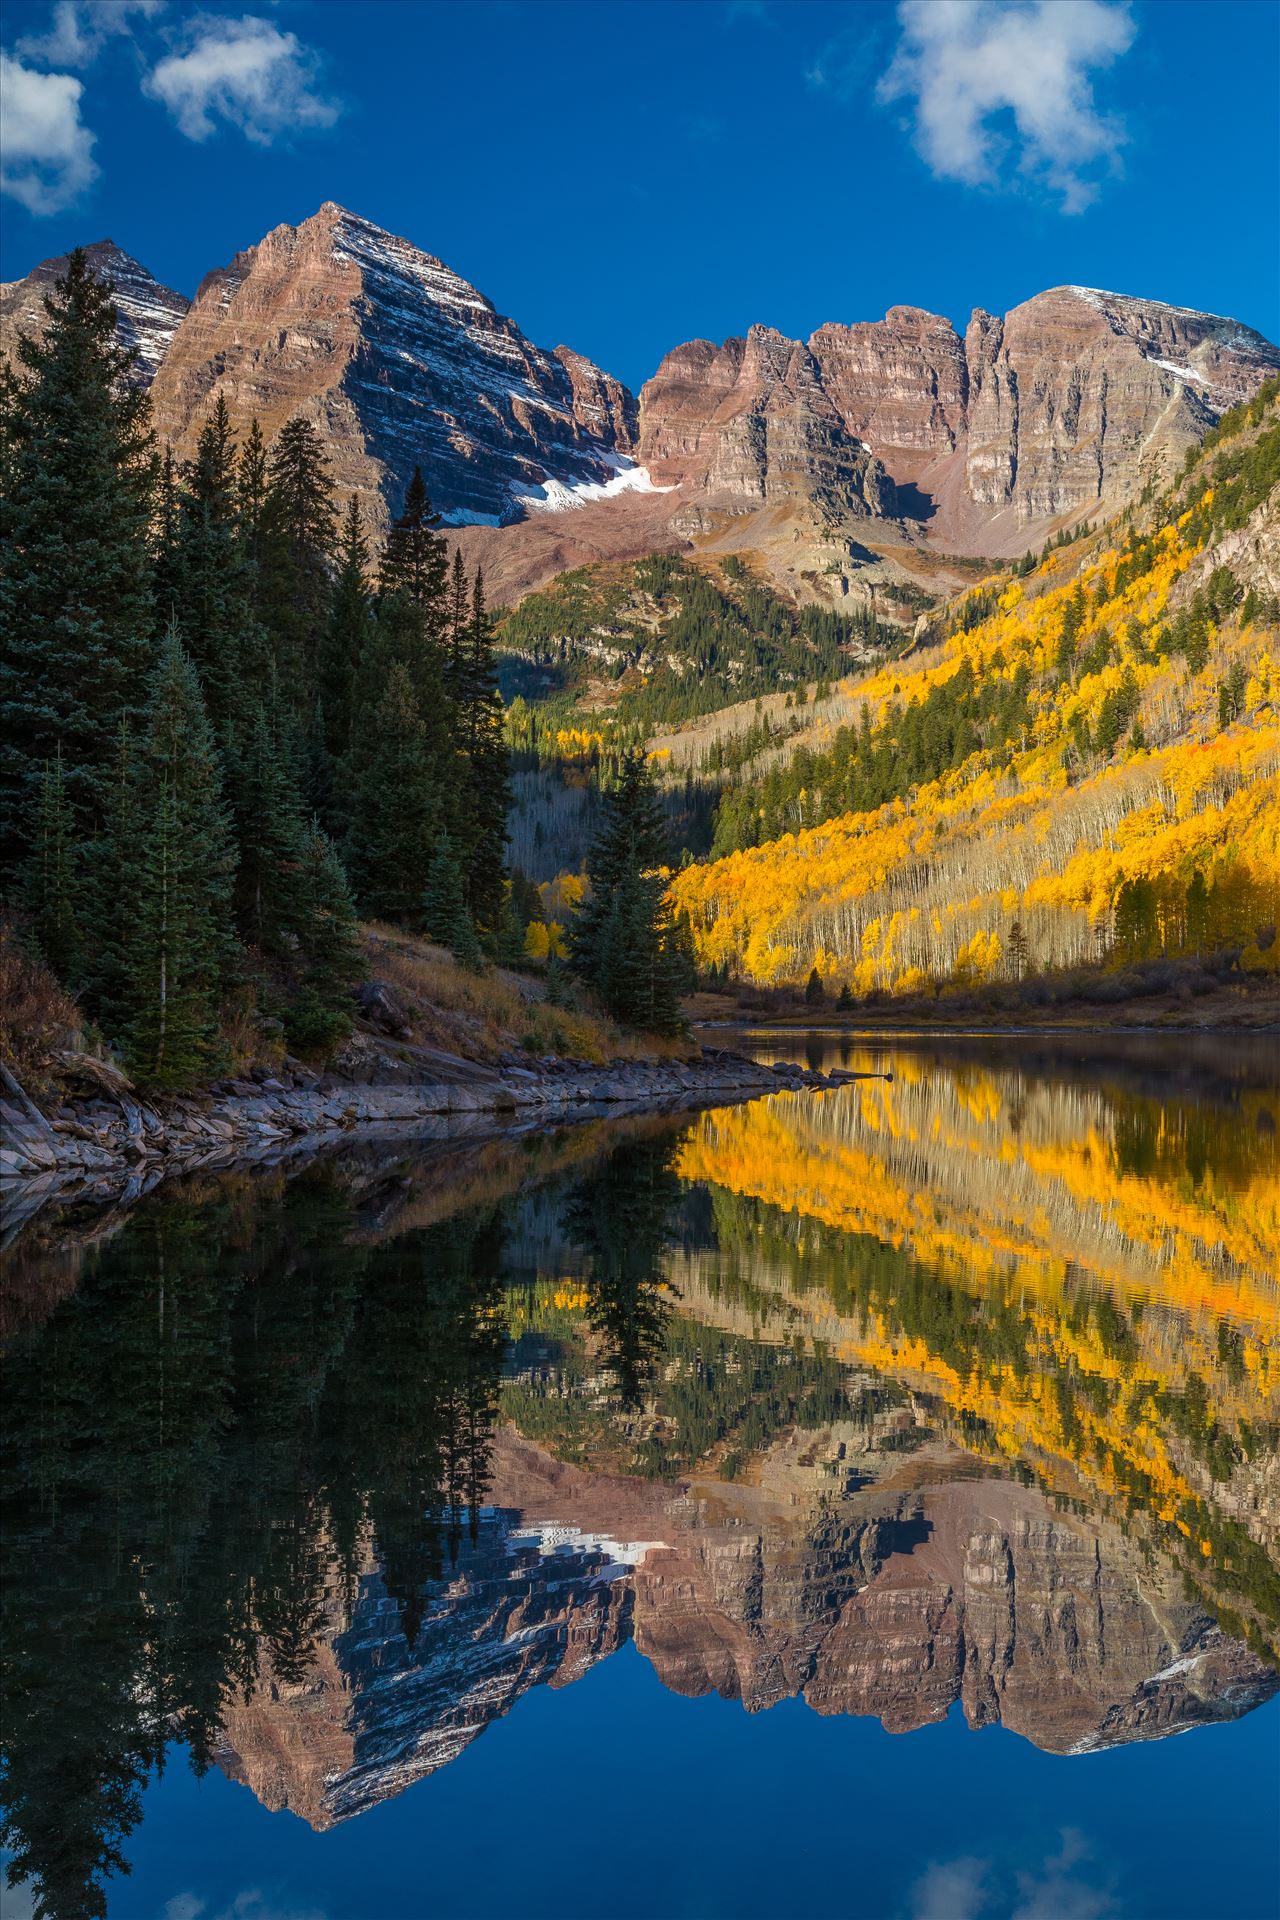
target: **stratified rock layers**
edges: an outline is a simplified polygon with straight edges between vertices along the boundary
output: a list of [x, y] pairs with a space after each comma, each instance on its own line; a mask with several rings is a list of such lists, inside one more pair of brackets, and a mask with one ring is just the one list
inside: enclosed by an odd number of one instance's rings
[[568, 487], [609, 482], [635, 438], [635, 407], [627, 389], [566, 348], [553, 355], [535, 347], [475, 289], [433, 257], [329, 202], [300, 226], [280, 226], [226, 267], [206, 276], [153, 387], [157, 434], [186, 454], [216, 395], [223, 394], [238, 428], [256, 415], [268, 440], [296, 413], [312, 420], [327, 441], [339, 490], [363, 495], [377, 521], [396, 506], [414, 466], [420, 464], [432, 499], [455, 518], [503, 518], [551, 479]]
[[[144, 385], [152, 382], [176, 331], [191, 303], [181, 294], [160, 284], [142, 265], [108, 239], [84, 248], [94, 274], [112, 282], [118, 315], [118, 336], [122, 345], [137, 352], [137, 377]], [[19, 334], [42, 336], [46, 320], [44, 300], [53, 294], [56, 280], [67, 272], [68, 256], [61, 255], [41, 263], [24, 279], [0, 286], [0, 360], [15, 359]]]
[[[752, 515], [763, 552], [875, 520], [905, 519], [943, 549], [996, 556], [1022, 551], [1044, 528], [1123, 505], [1169, 473], [1223, 412], [1280, 367], [1280, 351], [1241, 323], [1163, 303], [1067, 285], [1037, 295], [1001, 318], [976, 309], [962, 338], [950, 320], [911, 306], [893, 306], [882, 321], [822, 325], [803, 343], [760, 324], [720, 344], [694, 339], [670, 351], [637, 399], [619, 382], [568, 346], [544, 352], [441, 260], [330, 202], [297, 226], [283, 225], [206, 277], [189, 306], [108, 241], [88, 251], [118, 286], [122, 337], [139, 349], [139, 377], [151, 382], [158, 438], [186, 458], [215, 397], [222, 394], [240, 433], [255, 415], [269, 441], [293, 414], [311, 419], [326, 440], [339, 493], [360, 495], [374, 527], [396, 511], [415, 464], [421, 466], [433, 501], [453, 525], [502, 526], [499, 541], [480, 539], [484, 560], [513, 583], [591, 558], [642, 552], [722, 530], [726, 519]], [[63, 260], [0, 290], [0, 353], [12, 351], [17, 329], [43, 325], [42, 300]], [[574, 532], [547, 533], [545, 509], [584, 508]]]
[[978, 309], [962, 340], [949, 321], [914, 308], [894, 307], [882, 322], [823, 326], [803, 345], [756, 326], [743, 341], [687, 343], [671, 352], [641, 392], [638, 456], [657, 480], [738, 511], [787, 493], [841, 506], [846, 514], [901, 512], [938, 522], [930, 531], [960, 547], [1006, 544], [1013, 529], [1124, 501], [1168, 470], [1223, 412], [1280, 367], [1280, 351], [1239, 323], [1152, 302], [1065, 286], [1037, 296], [1000, 320]]
[[942, 1447], [901, 1474], [894, 1464], [870, 1487], [838, 1435], [792, 1435], [765, 1463], [759, 1486], [670, 1485], [592, 1474], [559, 1462], [508, 1428], [497, 1437], [492, 1499], [441, 1578], [427, 1582], [417, 1600], [392, 1591], [371, 1554], [349, 1609], [336, 1582], [325, 1629], [306, 1673], [286, 1680], [264, 1660], [257, 1688], [228, 1702], [219, 1763], [273, 1809], [287, 1807], [321, 1829], [363, 1810], [446, 1764], [535, 1684], [565, 1685], [632, 1638], [666, 1687], [687, 1697], [715, 1692], [755, 1712], [798, 1694], [818, 1713], [874, 1715], [892, 1732], [939, 1721], [958, 1700], [972, 1727], [999, 1721], [1048, 1751], [1071, 1752], [1155, 1737], [1246, 1712], [1274, 1692], [1278, 1678], [1185, 1598], [1177, 1571], [1152, 1568], [1114, 1526], [1071, 1521], [1034, 1490], [1010, 1481], [970, 1478], [963, 1454]]

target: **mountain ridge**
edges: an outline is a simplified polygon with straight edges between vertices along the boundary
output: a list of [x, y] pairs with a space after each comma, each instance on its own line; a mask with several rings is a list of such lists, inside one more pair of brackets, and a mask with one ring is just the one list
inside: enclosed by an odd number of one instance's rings
[[[673, 346], [637, 395], [574, 347], [539, 348], [481, 292], [436, 256], [330, 200], [297, 225], [283, 223], [203, 277], [192, 302], [164, 287], [110, 241], [92, 248], [121, 280], [122, 338], [140, 347], [140, 373], [151, 387], [158, 437], [185, 458], [214, 397], [224, 395], [238, 430], [257, 414], [269, 439], [295, 411], [310, 417], [327, 439], [339, 492], [358, 494], [375, 529], [394, 515], [414, 465], [421, 465], [435, 505], [512, 598], [577, 563], [717, 543], [752, 547], [797, 597], [841, 599], [867, 565], [863, 542], [1007, 559], [1097, 508], [1113, 512], [1172, 474], [1188, 448], [1280, 365], [1280, 350], [1244, 322], [1159, 300], [1068, 283], [1036, 293], [1000, 317], [976, 306], [965, 328], [911, 304], [891, 306], [882, 320], [826, 321], [801, 341], [760, 323], [719, 343], [697, 338]], [[49, 261], [0, 290], [0, 352], [12, 350], [17, 330], [39, 320], [39, 299], [62, 261]]]

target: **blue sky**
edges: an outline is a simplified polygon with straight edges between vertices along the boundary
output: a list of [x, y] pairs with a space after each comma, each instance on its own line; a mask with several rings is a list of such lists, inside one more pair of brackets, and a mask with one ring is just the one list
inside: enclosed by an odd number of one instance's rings
[[671, 346], [698, 334], [719, 340], [760, 320], [802, 337], [825, 321], [879, 318], [895, 302], [929, 307], [963, 324], [975, 304], [999, 313], [1046, 286], [1078, 281], [1230, 314], [1280, 337], [1279, 9], [1272, 0], [912, 0], [836, 5], [807, 0], [267, 0], [199, 8], [164, 0], [6, 0], [0, 274], [7, 280], [74, 242], [110, 236], [181, 291], [269, 229], [334, 198], [442, 256], [546, 347], [565, 341], [637, 387]]

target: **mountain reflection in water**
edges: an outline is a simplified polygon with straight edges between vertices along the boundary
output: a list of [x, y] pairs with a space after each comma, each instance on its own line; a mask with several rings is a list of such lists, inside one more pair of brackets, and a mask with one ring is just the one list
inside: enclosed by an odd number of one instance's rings
[[36, 1217], [9, 1264], [4, 1372], [7, 1846], [56, 1919], [106, 1911], [105, 1883], [126, 1864], [145, 1782], [171, 1742], [324, 1830], [448, 1764], [533, 1686], [565, 1686], [630, 1641], [675, 1694], [721, 1693], [754, 1712], [796, 1695], [821, 1715], [874, 1715], [896, 1732], [941, 1719], [957, 1702], [971, 1727], [998, 1722], [1053, 1753], [1078, 1753], [1240, 1717], [1276, 1691], [1280, 1624], [1280, 1092], [1256, 1054], [1198, 1071], [1185, 1053], [1068, 1064], [999, 1049], [932, 1055], [893, 1045], [894, 1077], [676, 1119], [654, 1117], [415, 1160], [353, 1147], [303, 1169], [166, 1186], [125, 1215]]

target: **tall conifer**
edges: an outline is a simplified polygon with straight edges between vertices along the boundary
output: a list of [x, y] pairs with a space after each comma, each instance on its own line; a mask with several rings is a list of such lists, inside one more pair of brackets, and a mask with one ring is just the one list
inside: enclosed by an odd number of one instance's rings
[[588, 857], [590, 894], [570, 928], [570, 958], [575, 972], [596, 992], [611, 1015], [627, 1025], [662, 1033], [678, 1033], [684, 1024], [679, 999], [684, 969], [677, 931], [665, 906], [665, 879], [658, 870], [667, 859], [666, 838], [657, 797], [643, 751], [635, 748], [623, 756], [616, 784], [606, 792], [601, 826]]
[[351, 750], [359, 675], [365, 665], [373, 634], [372, 605], [368, 582], [369, 548], [363, 529], [358, 497], [351, 495], [339, 542], [337, 570], [333, 585], [331, 610], [320, 657], [319, 691], [324, 710], [328, 751], [336, 761]]
[[446, 638], [446, 682], [451, 698], [456, 702], [461, 702], [470, 615], [470, 604], [465, 565], [460, 547], [455, 547], [450, 578], [445, 626]]
[[332, 1047], [348, 1035], [351, 1025], [351, 990], [361, 976], [363, 964], [355, 910], [347, 878], [337, 851], [317, 823], [313, 822], [301, 845], [297, 895], [301, 911], [298, 932], [305, 964], [298, 994], [285, 1019], [291, 1043], [306, 1050]]
[[176, 575], [184, 642], [193, 660], [219, 738], [226, 741], [245, 702], [263, 685], [264, 643], [255, 630], [249, 565], [241, 533], [237, 454], [225, 397], [220, 393], [198, 437], [195, 457], [182, 468], [178, 500]]
[[281, 681], [305, 713], [314, 697], [321, 638], [328, 620], [330, 601], [330, 566], [336, 536], [330, 465], [317, 429], [301, 415], [288, 421], [270, 450], [259, 532], [259, 609], [272, 641]]
[[485, 928], [495, 927], [501, 910], [505, 872], [506, 823], [510, 805], [509, 758], [504, 735], [504, 711], [494, 664], [493, 623], [487, 609], [482, 572], [476, 574], [465, 638], [459, 712], [461, 744], [470, 768], [472, 843], [467, 863], [466, 896], [476, 921]]
[[245, 941], [271, 955], [284, 956], [298, 932], [301, 915], [299, 888], [305, 827], [289, 724], [273, 684], [266, 699], [256, 703], [235, 761], [232, 786], [239, 852], [234, 899], [237, 924]]
[[477, 965], [481, 957], [473, 919], [467, 904], [457, 853], [447, 832], [442, 832], [438, 838], [428, 869], [422, 900], [423, 929], [431, 939], [448, 948], [466, 965]]
[[441, 802], [435, 762], [408, 668], [402, 661], [391, 665], [380, 700], [366, 708], [353, 756], [353, 819], [348, 844], [349, 870], [355, 879], [360, 908], [366, 916], [416, 924], [428, 869], [440, 825]]
[[213, 734], [192, 662], [172, 627], [161, 647], [133, 768], [130, 843], [120, 851], [125, 920], [119, 1002], [109, 1009], [113, 1034], [124, 1037], [128, 1058], [141, 1079], [156, 1085], [178, 1085], [216, 1064], [220, 1051], [218, 1008], [234, 948], [230, 911], [235, 854]]
[[146, 394], [130, 379], [135, 357], [116, 343], [116, 312], [108, 284], [95, 279], [83, 250], [76, 249], [47, 301], [44, 337], [20, 339], [18, 356], [24, 376], [11, 395], [12, 452], [0, 558], [0, 811], [3, 862], [10, 865], [28, 851], [26, 830], [45, 767], [62, 745], [68, 802], [79, 833], [88, 833], [100, 814], [120, 718], [140, 707], [153, 648], [150, 528], [156, 475]]
[[382, 557], [379, 583], [382, 594], [402, 594], [427, 613], [430, 635], [439, 642], [444, 631], [447, 566], [445, 541], [438, 533], [440, 518], [433, 511], [420, 468], [416, 466], [405, 497], [403, 512], [392, 525]]
[[62, 981], [74, 980], [78, 947], [77, 909], [79, 893], [74, 829], [67, 800], [60, 746], [44, 769], [32, 850], [27, 863], [24, 892], [33, 927], [45, 960]]

